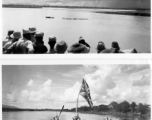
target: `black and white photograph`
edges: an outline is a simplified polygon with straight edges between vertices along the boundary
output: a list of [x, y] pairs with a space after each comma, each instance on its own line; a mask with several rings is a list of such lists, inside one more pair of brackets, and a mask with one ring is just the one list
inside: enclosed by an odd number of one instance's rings
[[2, 120], [151, 120], [151, 103], [150, 98], [151, 94], [150, 87], [150, 76], [151, 70], [149, 64], [95, 64], [91, 65], [87, 64], [56, 64], [52, 65], [2, 65]]
[[103, 53], [151, 53], [151, 44], [150, 33], [151, 35], [150, 25], [151, 11], [150, 0], [2, 0], [2, 38], [3, 36], [2, 45], [2, 53], [5, 54], [64, 54], [83, 53], [81, 54], [92, 53], [94, 54]]

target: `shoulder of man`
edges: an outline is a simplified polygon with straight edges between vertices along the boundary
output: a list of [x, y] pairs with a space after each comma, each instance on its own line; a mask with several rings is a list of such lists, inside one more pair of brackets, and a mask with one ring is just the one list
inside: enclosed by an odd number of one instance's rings
[[101, 53], [111, 53], [112, 51], [112, 49], [105, 49], [100, 52]]

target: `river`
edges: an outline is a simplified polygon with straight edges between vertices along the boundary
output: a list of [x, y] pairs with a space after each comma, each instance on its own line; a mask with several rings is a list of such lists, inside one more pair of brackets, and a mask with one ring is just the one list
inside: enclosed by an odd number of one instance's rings
[[[38, 111], [33, 112], [27, 111], [29, 112], [25, 111], [23, 112], [2, 112], [2, 120], [51, 120], [56, 114], [56, 112], [45, 111], [41, 111], [37, 112]], [[100, 115], [86, 114], [79, 114], [79, 115], [81, 118], [81, 120], [104, 120], [105, 116], [104, 115]], [[70, 112], [63, 112], [60, 117], [60, 120], [72, 120], [72, 118], [73, 118], [75, 114]], [[137, 117], [131, 118], [126, 118], [128, 117], [123, 118], [113, 117], [114, 116], [109, 116], [109, 118], [111, 118], [113, 120], [150, 120], [150, 118], [143, 118], [145, 117], [141, 118]]]
[[[56, 8], [3, 8], [2, 10], [3, 16], [2, 21], [3, 19], [3, 36], [4, 38], [7, 34], [7, 30], [12, 29], [22, 31], [23, 28], [26, 29], [30, 27], [36, 27], [38, 31], [43, 31], [44, 33], [44, 43], [48, 48], [48, 37], [51, 36], [55, 36], [57, 37], [57, 41], [63, 40], [67, 42], [70, 47], [72, 44], [77, 42], [79, 37], [82, 36], [84, 37], [86, 41], [90, 44], [91, 48], [91, 53], [96, 53], [96, 48], [97, 44], [99, 41], [103, 41], [108, 49], [109, 48], [111, 47], [111, 43], [112, 41], [116, 41], [120, 44], [119, 45], [122, 50], [125, 49], [136, 48], [138, 52], [147, 53], [151, 52], [150, 51], [150, 17], [135, 16], [123, 15], [111, 14], [107, 14], [95, 13], [93, 9], [76, 9]], [[52, 16], [55, 18], [53, 19], [47, 19], [46, 16]], [[77, 21], [72, 19], [77, 18]], [[64, 19], [62, 18], [71, 18], [69, 19]]]

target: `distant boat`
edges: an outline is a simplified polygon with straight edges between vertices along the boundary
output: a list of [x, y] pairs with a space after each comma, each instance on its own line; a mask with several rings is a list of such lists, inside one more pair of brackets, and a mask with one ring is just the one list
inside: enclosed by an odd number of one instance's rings
[[49, 18], [54, 19], [54, 17], [52, 16], [46, 16], [46, 18]]
[[87, 18], [63, 18], [61, 19], [70, 20], [90, 20]]

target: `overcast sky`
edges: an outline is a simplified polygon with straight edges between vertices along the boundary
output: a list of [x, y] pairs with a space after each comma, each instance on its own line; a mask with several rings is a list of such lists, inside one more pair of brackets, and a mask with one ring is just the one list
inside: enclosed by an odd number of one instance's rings
[[3, 3], [22, 3], [31, 4], [35, 4], [44, 5], [42, 4], [51, 5], [66, 5], [83, 6], [94, 6], [103, 7], [120, 8], [150, 8], [150, 0], [3, 0]]
[[[84, 78], [88, 84], [90, 88], [92, 98], [94, 105], [107, 104], [112, 103], [110, 102], [115, 101], [119, 103], [125, 100], [129, 102], [144, 103], [150, 104], [150, 66], [148, 65], [90, 65], [92, 66], [86, 65], [58, 65], [36, 66], [28, 65], [20, 66], [6, 66], [2, 65], [2, 103], [6, 105], [11, 105], [23, 108], [61, 108], [64, 104], [66, 108], [72, 108], [76, 106], [76, 99], [82, 82], [82, 78]], [[80, 101], [79, 106], [84, 105], [88, 105], [84, 98], [80, 96], [78, 101]]]

